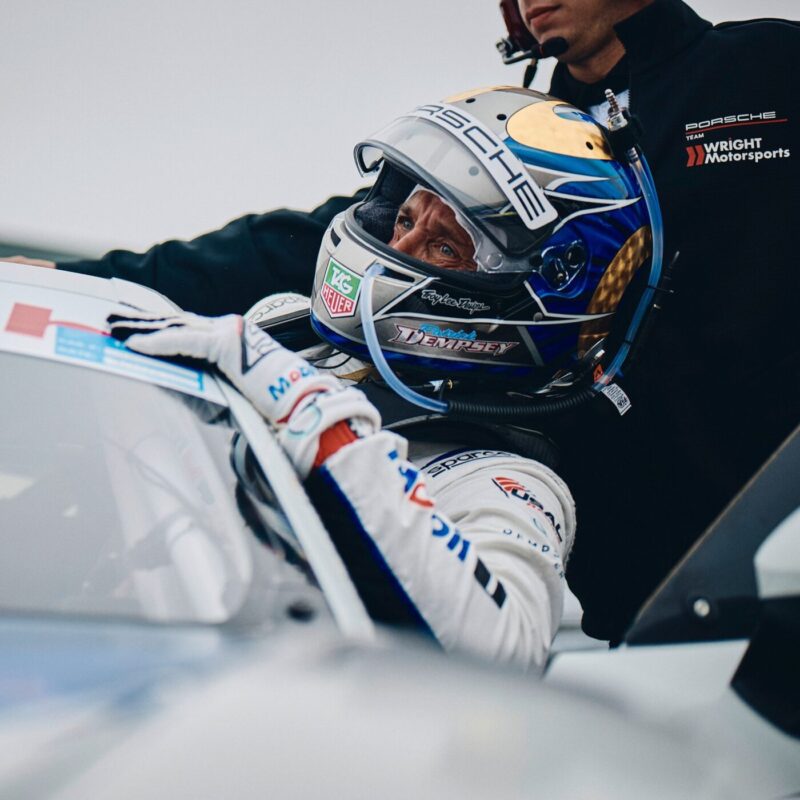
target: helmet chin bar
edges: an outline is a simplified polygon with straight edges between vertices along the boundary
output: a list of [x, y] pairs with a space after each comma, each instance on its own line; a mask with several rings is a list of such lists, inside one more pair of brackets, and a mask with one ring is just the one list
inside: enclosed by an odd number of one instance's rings
[[538, 417], [569, 410], [582, 404], [596, 395], [594, 388], [588, 387], [562, 398], [544, 398], [538, 402], [514, 403], [507, 402], [496, 404], [476, 403], [454, 399], [448, 402], [442, 401], [420, 394], [404, 383], [391, 369], [381, 349], [374, 323], [372, 299], [374, 279], [386, 271], [379, 263], [374, 263], [365, 271], [361, 302], [361, 318], [367, 346], [374, 365], [388, 386], [404, 399], [427, 410], [464, 419], [477, 418], [490, 418], [496, 422], [520, 420], [531, 417]]
[[567, 396], [553, 398], [545, 396], [534, 402], [477, 403], [455, 399], [448, 402], [432, 398], [417, 392], [402, 381], [390, 367], [380, 346], [375, 327], [373, 308], [373, 289], [375, 277], [385, 274], [385, 268], [375, 261], [365, 272], [361, 301], [361, 318], [368, 350], [373, 363], [386, 383], [394, 392], [407, 401], [435, 413], [466, 419], [492, 417], [496, 422], [520, 420], [532, 417], [540, 417], [571, 410], [598, 394], [594, 387], [586, 387]]

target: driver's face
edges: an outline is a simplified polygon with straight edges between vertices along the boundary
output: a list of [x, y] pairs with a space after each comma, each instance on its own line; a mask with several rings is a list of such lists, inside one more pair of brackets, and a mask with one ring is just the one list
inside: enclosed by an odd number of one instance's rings
[[412, 195], [400, 208], [395, 222], [393, 236], [388, 245], [400, 252], [437, 267], [462, 271], [475, 271], [477, 267], [474, 257], [474, 245], [470, 236], [458, 222], [452, 209], [433, 193], [426, 190], [421, 190]]

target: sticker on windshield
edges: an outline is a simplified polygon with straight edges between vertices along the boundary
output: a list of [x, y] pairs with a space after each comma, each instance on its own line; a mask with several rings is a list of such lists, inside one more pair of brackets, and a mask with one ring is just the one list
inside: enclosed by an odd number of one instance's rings
[[[100, 320], [93, 315], [78, 313], [73, 310], [62, 315], [46, 305], [35, 305], [31, 303], [13, 302], [7, 313], [6, 321], [0, 330], [2, 337], [2, 349], [93, 366], [107, 371], [222, 402], [212, 382], [206, 381], [203, 372], [130, 351], [120, 342], [110, 337], [102, 328], [109, 307], [105, 303], [99, 308]], [[97, 323], [97, 326], [76, 321], [75, 316]], [[25, 290], [20, 288], [17, 293], [22, 294]]]
[[102, 334], [58, 326], [56, 331], [55, 354], [72, 359], [86, 361], [102, 365], [114, 371], [143, 378], [162, 385], [166, 384], [182, 390], [195, 393], [203, 391], [203, 373], [156, 359], [140, 355], [129, 350], [121, 342]]

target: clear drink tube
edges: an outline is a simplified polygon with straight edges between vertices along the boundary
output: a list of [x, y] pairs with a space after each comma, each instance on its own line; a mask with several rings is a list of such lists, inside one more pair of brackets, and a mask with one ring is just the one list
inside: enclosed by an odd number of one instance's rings
[[389, 387], [404, 399], [416, 405], [441, 414], [446, 414], [449, 409], [448, 403], [428, 397], [415, 391], [405, 384], [391, 369], [382, 351], [378, 339], [373, 314], [373, 287], [375, 277], [384, 273], [384, 268], [374, 262], [367, 270], [364, 276], [364, 284], [361, 302], [362, 306], [361, 319], [368, 349], [373, 363], [383, 379]]

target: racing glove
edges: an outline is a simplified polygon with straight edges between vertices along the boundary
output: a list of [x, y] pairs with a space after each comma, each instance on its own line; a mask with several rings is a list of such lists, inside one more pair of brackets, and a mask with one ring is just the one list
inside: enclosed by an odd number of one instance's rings
[[163, 357], [190, 357], [214, 365], [252, 404], [268, 422], [277, 429], [279, 439], [301, 477], [305, 478], [311, 468], [346, 444], [380, 429], [380, 415], [364, 394], [354, 387], [346, 387], [333, 375], [320, 372], [299, 355], [285, 348], [252, 323], [245, 322], [241, 316], [204, 317], [188, 313], [167, 316], [143, 313], [127, 315], [111, 314], [107, 320], [111, 335], [130, 349], [145, 355]]

